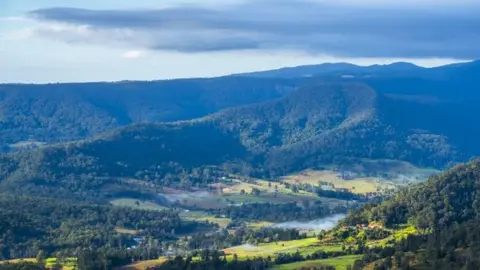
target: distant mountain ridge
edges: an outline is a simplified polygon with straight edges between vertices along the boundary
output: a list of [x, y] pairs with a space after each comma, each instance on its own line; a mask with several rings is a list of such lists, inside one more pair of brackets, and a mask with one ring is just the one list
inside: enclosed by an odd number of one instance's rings
[[87, 138], [118, 127], [140, 122], [166, 122], [198, 118], [225, 108], [259, 102], [280, 97], [296, 88], [298, 83], [293, 80], [289, 80], [223, 77], [210, 79], [193, 79], [147, 82], [88, 83], [50, 84], [41, 85], [19, 84], [10, 84], [0, 85], [0, 127], [2, 131], [0, 138], [0, 148], [8, 148], [8, 145], [27, 140], [45, 142], [56, 142]]
[[[199, 119], [170, 123], [150, 123], [131, 125], [88, 140], [71, 143], [63, 143], [29, 151], [0, 156], [0, 189], [12, 192], [65, 192], [65, 196], [86, 188], [102, 193], [102, 187], [116, 184], [126, 188], [125, 184], [120, 184], [116, 179], [142, 176], [145, 182], [153, 181], [161, 186], [188, 181], [191, 185], [212, 182], [212, 169], [226, 172], [267, 177], [276, 177], [295, 171], [332, 164], [342, 164], [357, 159], [393, 159], [407, 161], [420, 166], [442, 168], [456, 162], [468, 159], [470, 153], [480, 154], [480, 147], [462, 137], [449, 137], [452, 123], [436, 119], [435, 111], [445, 109], [434, 102], [430, 110], [434, 113], [425, 115], [424, 121], [417, 121], [417, 112], [410, 110], [410, 106], [425, 106], [415, 101], [392, 98], [362, 83], [341, 83], [322, 83], [303, 87], [281, 98], [260, 103], [227, 109]], [[184, 181], [179, 175], [188, 175]], [[473, 116], [461, 114], [465, 118]]]
[[346, 63], [326, 64], [288, 68], [263, 72], [250, 73], [207, 79], [185, 79], [147, 82], [133, 81], [106, 83], [77, 83], [37, 85], [33, 84], [0, 84], [0, 127], [3, 131], [0, 135], [0, 151], [14, 150], [25, 145], [82, 139], [97, 135], [121, 126], [146, 122], [167, 122], [192, 119], [205, 116], [223, 109], [262, 102], [282, 97], [300, 87], [327, 82], [355, 82], [367, 84], [378, 92], [392, 94], [400, 98], [447, 101], [455, 100], [458, 102], [480, 100], [479, 87], [480, 61], [426, 69], [407, 63], [399, 63], [361, 67]]
[[[115, 186], [118, 192], [133, 192], [132, 184], [118, 179], [135, 178], [147, 183], [152, 181], [161, 186], [204, 186], [217, 175], [232, 173], [273, 178], [295, 171], [332, 164], [342, 165], [360, 159], [392, 159], [410, 162], [416, 165], [442, 169], [480, 154], [478, 114], [480, 116], [480, 82], [478, 62], [435, 68], [436, 78], [389, 75], [356, 79], [324, 77], [282, 79], [274, 78], [225, 77], [213, 79], [199, 79], [144, 83], [140, 82], [93, 84], [0, 86], [2, 140], [5, 144], [15, 139], [46, 138], [53, 142], [78, 138], [84, 140], [57, 144], [0, 156], [0, 191], [47, 194], [52, 192], [61, 193], [67, 197], [87, 191], [102, 196], [114, 196], [102, 187]], [[397, 67], [411, 69], [410, 65], [399, 64]]]
[[234, 76], [266, 78], [297, 78], [306, 77], [329, 76], [336, 76], [349, 75], [361, 77], [408, 77], [417, 77], [433, 79], [434, 78], [442, 78], [446, 70], [453, 68], [459, 68], [477, 66], [479, 65], [480, 61], [470, 61], [472, 62], [467, 62], [448, 65], [430, 68], [421, 67], [407, 62], [398, 62], [382, 65], [377, 64], [368, 66], [363, 66], [347, 63], [327, 63], [315, 65], [307, 65], [292, 67], [288, 67], [272, 70], [235, 74]]

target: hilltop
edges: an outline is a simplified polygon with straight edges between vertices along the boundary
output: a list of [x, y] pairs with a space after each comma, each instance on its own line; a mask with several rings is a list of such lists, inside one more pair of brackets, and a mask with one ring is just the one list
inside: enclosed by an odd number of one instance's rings
[[[303, 87], [281, 98], [260, 103], [232, 108], [198, 119], [171, 123], [150, 123], [128, 126], [87, 140], [58, 144], [1, 156], [1, 186], [3, 190], [26, 192], [53, 192], [57, 194], [86, 191], [99, 194], [102, 187], [115, 185], [126, 186], [119, 178], [135, 178], [165, 186], [182, 184], [187, 186], [204, 185], [224, 173], [234, 173], [272, 178], [307, 168], [320, 168], [327, 164], [344, 164], [360, 158], [377, 159], [386, 158], [407, 161], [416, 165], [440, 168], [467, 158], [470, 152], [478, 150], [474, 147], [464, 147], [466, 142], [447, 137], [449, 130], [441, 127], [455, 124], [424, 116], [425, 123], [418, 120], [408, 106], [416, 106], [416, 102], [407, 101], [391, 98], [362, 83], [321, 83]], [[405, 116], [401, 122], [395, 117], [401, 114]]]
[[[420, 104], [410, 110], [429, 110], [432, 103], [443, 103], [447, 111], [442, 108], [434, 113], [442, 113], [441, 117], [461, 117], [449, 108], [454, 106], [465, 111], [476, 109], [480, 96], [478, 92], [480, 85], [477, 75], [480, 71], [478, 61], [471, 62], [432, 68], [422, 68], [409, 63], [400, 63], [363, 67], [345, 63], [335, 63], [287, 68], [276, 70], [205, 79], [183, 79], [159, 81], [132, 81], [87, 83], [25, 84], [0, 84], [0, 127], [2, 131], [0, 138], [0, 151], [5, 152], [59, 142], [90, 138], [123, 126], [148, 122], [168, 122], [190, 120], [212, 114], [224, 109], [274, 100], [283, 97], [300, 87], [322, 83], [354, 82], [366, 84], [378, 92], [402, 100], [415, 101]], [[471, 125], [471, 130], [465, 134], [478, 131]], [[450, 130], [459, 129], [453, 125]]]
[[51, 143], [88, 138], [125, 125], [147, 122], [167, 122], [192, 119], [204, 116], [229, 107], [260, 102], [280, 97], [296, 88], [297, 84], [295, 80], [223, 77], [208, 79], [186, 79], [159, 81], [137, 81], [86, 83], [64, 83], [39, 85], [31, 84], [0, 84], [0, 127], [2, 131], [0, 138], [0, 150], [11, 151], [26, 145], [32, 145], [40, 143]]

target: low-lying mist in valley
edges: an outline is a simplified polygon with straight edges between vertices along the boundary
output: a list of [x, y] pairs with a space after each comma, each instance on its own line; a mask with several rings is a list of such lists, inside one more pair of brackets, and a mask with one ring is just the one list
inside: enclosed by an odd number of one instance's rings
[[209, 198], [214, 196], [210, 193], [206, 191], [197, 191], [195, 192], [189, 192], [173, 194], [159, 194], [159, 197], [161, 197], [165, 199], [170, 202], [175, 202], [184, 200], [195, 199], [204, 199]]
[[289, 229], [306, 230], [328, 230], [333, 228], [341, 219], [345, 217], [345, 214], [337, 214], [323, 218], [309, 221], [292, 221], [274, 224], [272, 227], [277, 228]]

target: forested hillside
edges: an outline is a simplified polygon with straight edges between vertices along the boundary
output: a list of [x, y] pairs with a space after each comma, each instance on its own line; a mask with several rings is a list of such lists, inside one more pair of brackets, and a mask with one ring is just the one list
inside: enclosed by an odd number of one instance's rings
[[[477, 159], [469, 163], [457, 166], [431, 178], [428, 182], [407, 188], [399, 192], [393, 197], [377, 205], [368, 205], [363, 208], [348, 215], [342, 223], [349, 225], [363, 224], [371, 222], [378, 222], [389, 228], [397, 228], [402, 225], [409, 224], [415, 226], [421, 235], [409, 237], [403, 244], [403, 252], [413, 252], [416, 269], [478, 269], [480, 265], [480, 244], [478, 226], [480, 226], [479, 216], [480, 212], [480, 160]], [[386, 259], [377, 269], [387, 269]]]
[[[388, 94], [395, 98], [421, 102], [420, 106], [409, 111], [421, 110], [433, 103], [444, 103], [446, 108], [454, 106], [465, 111], [473, 107], [480, 98], [478, 91], [480, 84], [477, 75], [480, 69], [478, 61], [469, 63], [426, 69], [406, 63], [397, 63], [383, 66], [379, 65], [364, 67], [347, 64], [325, 64], [313, 66], [303, 66], [278, 70], [208, 79], [187, 79], [145, 82], [82, 83], [48, 84], [43, 85], [25, 84], [1, 84], [0, 89], [0, 151], [11, 151], [30, 145], [87, 138], [121, 126], [145, 122], [166, 122], [192, 119], [205, 116], [226, 108], [262, 102], [279, 98], [301, 86], [316, 84], [320, 82], [360, 82], [368, 85], [378, 92]], [[464, 116], [449, 110], [442, 117], [458, 118]], [[471, 119], [461, 120], [467, 122]]]
[[346, 221], [355, 223], [370, 220], [378, 221], [388, 226], [410, 222], [414, 224], [420, 229], [439, 229], [462, 223], [471, 220], [478, 219], [480, 212], [480, 160], [476, 160], [469, 163], [460, 165], [453, 168], [433, 177], [427, 182], [423, 184], [402, 190], [393, 197], [379, 205], [371, 208], [368, 207], [352, 216]]
[[[322, 83], [304, 87], [280, 99], [229, 109], [200, 119], [173, 123], [141, 124], [122, 128], [99, 137], [78, 142], [60, 144], [1, 156], [1, 189], [22, 192], [67, 194], [88, 190], [100, 193], [101, 187], [125, 184], [117, 178], [142, 177], [143, 180], [161, 185], [205, 186], [223, 171], [255, 176], [272, 177], [307, 168], [317, 168], [327, 164], [341, 164], [359, 158], [404, 160], [422, 166], [443, 167], [469, 158], [469, 154], [478, 150], [459, 138], [445, 136], [451, 133], [448, 125], [459, 125], [449, 121], [437, 119], [435, 114], [426, 114], [419, 118], [411, 109], [419, 104], [415, 101], [393, 98], [378, 92], [364, 84], [352, 83]], [[430, 104], [433, 111], [442, 109], [441, 104]], [[405, 116], [402, 121], [397, 120], [398, 115]], [[457, 112], [461, 115], [462, 109]]]
[[16, 143], [25, 141], [40, 142], [53, 142], [86, 138], [127, 124], [146, 122], [188, 120], [206, 115], [228, 107], [259, 102], [280, 97], [293, 90], [296, 85], [295, 80], [222, 77], [211, 79], [191, 79], [145, 82], [87, 83], [50, 84], [42, 85], [20, 84], [8, 84], [0, 85], [0, 128], [3, 132], [0, 136], [0, 148], [6, 150], [15, 148]]
[[[174, 239], [180, 234], [188, 233], [207, 225], [194, 222], [183, 222], [174, 210], [156, 211], [145, 211], [101, 205], [81, 203], [65, 200], [60, 201], [31, 197], [16, 197], [3, 195], [0, 199], [0, 260], [35, 257], [41, 252], [46, 256], [53, 256], [62, 257], [78, 255], [85, 249], [105, 249], [108, 253], [127, 254], [125, 250], [129, 247], [149, 244], [149, 250], [144, 249], [145, 254], [139, 249], [126, 256], [145, 256], [144, 259], [155, 258], [162, 252], [162, 242]], [[123, 229], [134, 233], [121, 233]], [[127, 262], [132, 258], [128, 257]]]

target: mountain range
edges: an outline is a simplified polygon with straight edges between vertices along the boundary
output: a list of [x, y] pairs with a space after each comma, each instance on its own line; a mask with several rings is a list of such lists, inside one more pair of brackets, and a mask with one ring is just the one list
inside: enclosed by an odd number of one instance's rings
[[204, 116], [224, 108], [264, 101], [281, 96], [293, 90], [296, 85], [292, 80], [224, 77], [225, 78], [172, 80], [168, 81], [136, 82], [47, 84], [43, 85], [25, 84], [8, 84], [0, 85], [0, 127], [3, 131], [0, 137], [0, 148], [13, 151], [16, 144], [26, 141], [47, 143], [87, 138], [118, 127], [140, 122], [171, 121], [186, 120]]
[[[2, 215], [0, 222], [0, 260], [37, 257], [38, 268], [46, 254], [65, 264], [73, 256], [80, 269], [101, 269], [91, 265], [122, 266], [134, 261], [158, 258], [172, 247], [178, 249], [187, 243], [185, 251], [196, 251], [202, 247], [230, 247], [254, 240], [260, 245], [279, 241], [277, 231], [263, 227], [251, 235], [243, 233], [251, 229], [239, 223], [264, 220], [267, 212], [273, 221], [302, 218], [298, 212], [306, 212], [314, 216], [346, 210], [339, 201], [346, 199], [347, 208], [352, 197], [325, 196], [320, 186], [295, 180], [295, 184], [283, 181], [281, 176], [307, 169], [362, 167], [366, 164], [409, 163], [417, 166], [448, 170], [423, 183], [401, 187], [394, 193], [386, 192], [371, 201], [369, 195], [354, 195], [367, 201], [363, 206], [355, 205], [336, 228], [312, 238], [283, 230], [294, 243], [314, 243], [315, 252], [304, 257], [298, 250], [295, 256], [275, 253], [275, 264], [287, 266], [287, 262], [307, 262], [320, 257], [347, 260], [357, 269], [467, 269], [478, 269], [480, 249], [478, 229], [480, 209], [478, 186], [480, 160], [475, 160], [462, 165], [454, 165], [480, 155], [477, 136], [480, 126], [477, 121], [480, 83], [480, 66], [478, 61], [428, 69], [404, 63], [381, 66], [360, 67], [348, 64], [330, 64], [228, 76], [220, 78], [141, 82], [30, 85], [24, 84], [0, 85], [0, 143], [5, 153], [0, 154], [0, 188]], [[297, 201], [285, 204], [252, 203], [259, 199], [268, 200], [285, 195]], [[216, 209], [197, 208], [196, 201], [188, 202], [195, 194]], [[165, 270], [184, 259], [178, 257], [163, 264]], [[215, 222], [230, 218], [227, 228], [221, 230]], [[324, 244], [339, 249], [330, 254], [322, 249]], [[234, 187], [243, 188], [226, 196], [220, 196]], [[173, 202], [166, 198], [174, 195], [184, 199]], [[38, 145], [28, 150], [21, 146], [30, 143]], [[335, 189], [333, 195], [351, 193]], [[235, 196], [243, 200], [240, 204], [232, 203]], [[225, 205], [210, 204], [224, 200]], [[247, 176], [270, 180], [265, 182]], [[204, 219], [191, 219], [200, 214]]]
[[423, 68], [407, 63], [401, 63], [364, 67], [343, 63], [296, 67], [277, 70], [206, 79], [187, 79], [145, 82], [129, 81], [109, 83], [75, 83], [38, 85], [32, 84], [0, 84], [0, 127], [2, 131], [0, 138], [0, 150], [11, 151], [27, 143], [48, 143], [88, 138], [118, 127], [142, 122], [167, 122], [199, 118], [226, 108], [257, 103], [279, 98], [302, 86], [328, 82], [359, 82], [364, 83], [381, 93], [395, 95], [399, 98], [419, 101], [424, 103], [441, 102], [467, 102], [479, 99], [477, 92], [479, 84], [476, 76], [480, 71], [480, 61], [433, 68]]
[[[185, 176], [191, 184], [206, 183], [212, 179], [210, 172], [199, 176], [198, 171], [207, 168], [223, 171], [271, 178], [307, 168], [318, 168], [332, 164], [344, 164], [361, 159], [388, 159], [406, 161], [418, 166], [442, 169], [480, 154], [476, 136], [480, 131], [477, 121], [480, 79], [470, 75], [479, 71], [478, 61], [432, 70], [448, 79], [427, 79], [421, 71], [418, 77], [399, 77], [395, 71], [399, 68], [433, 72], [411, 65], [399, 64], [383, 67], [367, 67], [387, 76], [360, 79], [323, 77], [282, 79], [270, 78], [231, 77], [172, 81], [42, 85], [2, 85], [3, 118], [2, 123], [4, 144], [16, 139], [28, 139], [23, 134], [30, 134], [34, 140], [47, 139], [52, 142], [86, 138], [79, 141], [55, 143], [35, 149], [1, 156], [0, 187], [4, 190], [47, 190], [60, 186], [68, 192], [79, 189], [78, 178], [85, 177], [91, 180], [82, 182], [92, 190], [96, 187], [112, 184], [113, 179], [142, 175], [163, 185], [169, 177], [173, 183], [185, 182]], [[336, 68], [353, 67], [360, 70], [364, 68], [341, 64]]]

